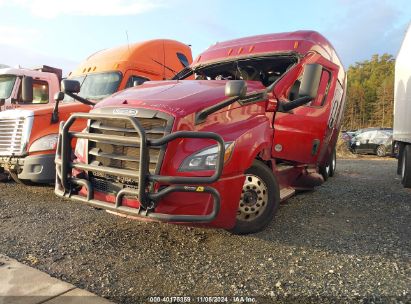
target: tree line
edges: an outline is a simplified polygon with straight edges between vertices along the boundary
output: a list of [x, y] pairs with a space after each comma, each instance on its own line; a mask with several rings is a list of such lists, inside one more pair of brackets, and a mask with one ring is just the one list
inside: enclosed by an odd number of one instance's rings
[[369, 127], [392, 127], [393, 121], [394, 83], [394, 73], [395, 61], [394, 56], [387, 54], [380, 55], [373, 55], [371, 59], [356, 63], [348, 68], [347, 77], [347, 85], [346, 106], [342, 130], [352, 130]]

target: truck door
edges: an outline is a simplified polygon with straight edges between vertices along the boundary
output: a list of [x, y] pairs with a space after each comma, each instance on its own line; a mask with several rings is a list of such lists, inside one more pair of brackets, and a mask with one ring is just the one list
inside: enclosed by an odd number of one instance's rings
[[[320, 56], [316, 56], [317, 58], [308, 63], [315, 63], [319, 64], [323, 67], [316, 98], [308, 104], [297, 108], [287, 113], [276, 113], [274, 120], [274, 137], [272, 149], [272, 155], [276, 158], [304, 164], [317, 164], [322, 158], [330, 139], [332, 130], [334, 126], [330, 122], [333, 115], [339, 116], [337, 112], [331, 110], [339, 107], [332, 104], [340, 104], [342, 95], [340, 90], [336, 90], [338, 73], [338, 66]], [[283, 77], [284, 81], [279, 81], [274, 89], [274, 93], [280, 101], [285, 102], [298, 98], [299, 85], [303, 70], [302, 68], [293, 79], [289, 77]]]

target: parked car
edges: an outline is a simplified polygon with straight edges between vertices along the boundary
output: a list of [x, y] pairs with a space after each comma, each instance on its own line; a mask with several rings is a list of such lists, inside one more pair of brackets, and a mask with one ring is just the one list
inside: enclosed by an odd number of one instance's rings
[[368, 128], [357, 131], [357, 134], [351, 139], [350, 144], [351, 151], [354, 153], [363, 154], [374, 154], [380, 157], [383, 157], [392, 154], [392, 149], [393, 133], [392, 129], [384, 128]]

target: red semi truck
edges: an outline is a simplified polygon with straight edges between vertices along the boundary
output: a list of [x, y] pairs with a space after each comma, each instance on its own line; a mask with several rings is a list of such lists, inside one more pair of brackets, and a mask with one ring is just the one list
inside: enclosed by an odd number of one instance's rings
[[[149, 82], [113, 95], [102, 101], [88, 114], [81, 113], [72, 115], [68, 121], [61, 124], [58, 151], [56, 155], [56, 194], [115, 212], [149, 220], [197, 224], [224, 228], [240, 234], [251, 233], [261, 230], [271, 221], [281, 202], [300, 190], [312, 189], [320, 184], [335, 171], [335, 147], [340, 127], [345, 99], [346, 74], [338, 57], [329, 41], [317, 32], [309, 31], [294, 32], [254, 36], [215, 44], [200, 55], [190, 66], [183, 70], [171, 81]], [[80, 89], [77, 82], [63, 81], [63, 90], [73, 95]], [[87, 120], [87, 128], [80, 132], [72, 131], [72, 124], [80, 120]], [[75, 151], [70, 148], [74, 139], [78, 139]]]

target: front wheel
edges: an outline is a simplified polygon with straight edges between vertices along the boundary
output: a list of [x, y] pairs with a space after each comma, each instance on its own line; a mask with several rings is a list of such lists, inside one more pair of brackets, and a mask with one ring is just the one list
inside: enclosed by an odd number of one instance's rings
[[0, 167], [0, 182], [6, 182], [10, 181], [10, 174], [9, 176], [8, 172], [5, 171], [4, 168]]
[[324, 165], [319, 166], [319, 172], [322, 176], [325, 182], [326, 181], [327, 181], [330, 176], [331, 165], [330, 164], [330, 160], [327, 160], [327, 163]]
[[17, 173], [13, 172], [10, 171], [9, 173], [12, 180], [17, 183], [20, 184], [28, 186], [31, 186], [35, 184], [32, 181], [28, 180], [23, 180], [19, 178], [18, 177]]
[[271, 170], [261, 161], [255, 160], [250, 168], [245, 173], [245, 178], [238, 209], [236, 223], [234, 227], [231, 231], [236, 234], [245, 234], [254, 233], [262, 230], [270, 223], [278, 209], [280, 203], [279, 186], [277, 181]]
[[404, 147], [404, 149], [402, 157], [402, 162], [401, 171], [402, 169], [401, 175], [402, 179], [402, 183], [405, 188], [411, 188], [411, 145], [409, 144]]

